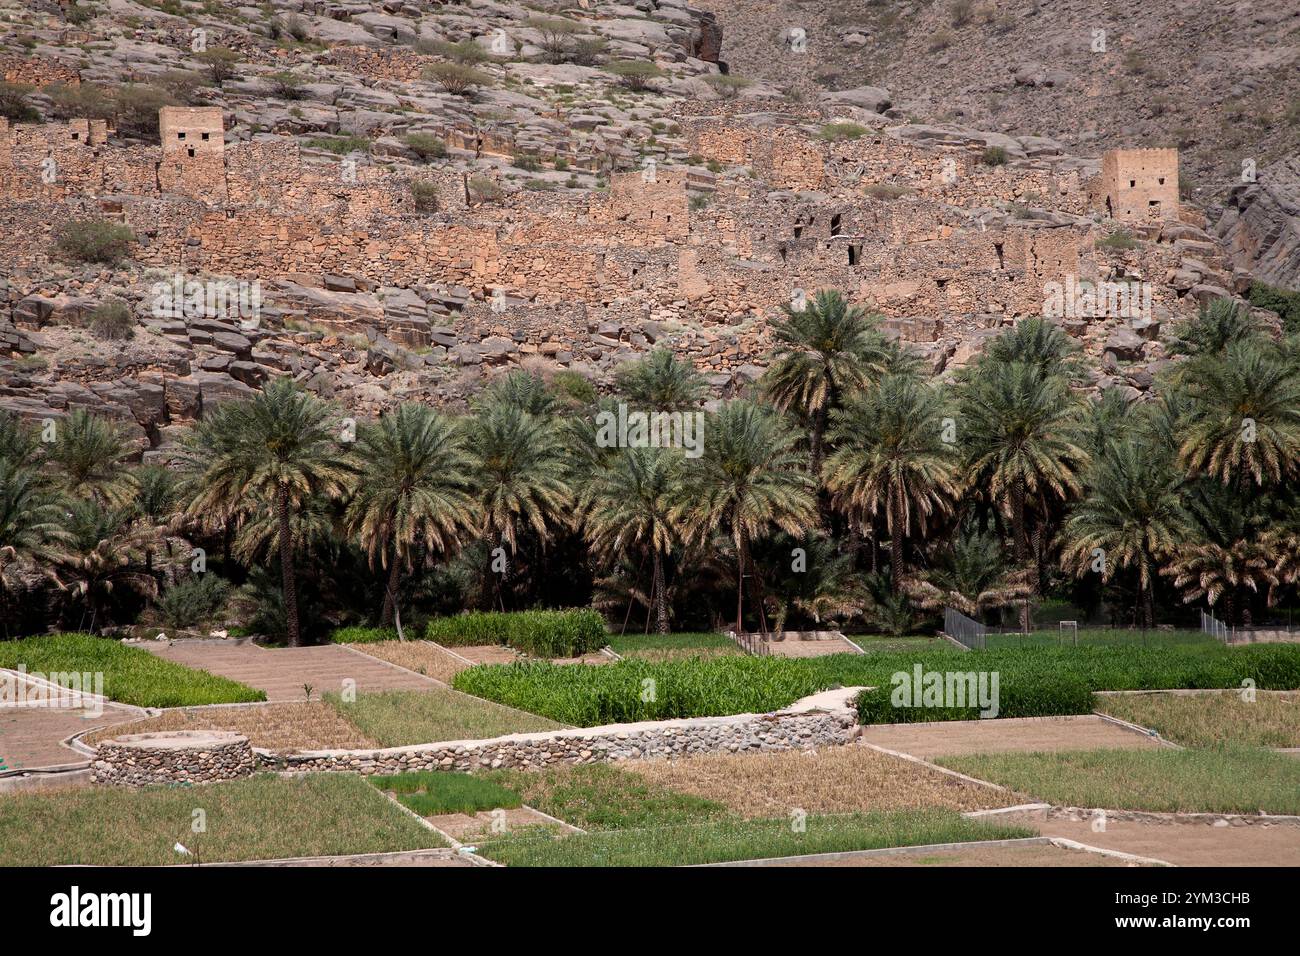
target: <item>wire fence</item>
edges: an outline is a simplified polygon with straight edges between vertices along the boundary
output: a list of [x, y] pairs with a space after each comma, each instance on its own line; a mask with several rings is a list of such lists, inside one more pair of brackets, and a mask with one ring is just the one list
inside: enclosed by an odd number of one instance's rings
[[1231, 643], [1230, 629], [1225, 624], [1203, 610], [1200, 614], [1202, 632], [1213, 636], [1225, 644]]
[[986, 645], [986, 626], [952, 608], [945, 608], [944, 615], [944, 633], [969, 649], [983, 649]]

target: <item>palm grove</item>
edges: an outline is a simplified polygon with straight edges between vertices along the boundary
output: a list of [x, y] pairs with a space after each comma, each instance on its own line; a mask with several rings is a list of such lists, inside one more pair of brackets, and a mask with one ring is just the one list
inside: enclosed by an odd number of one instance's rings
[[597, 413], [618, 408], [679, 413], [705, 406], [705, 384], [690, 364], [661, 349], [617, 370], [614, 393], [602, 396], [576, 373], [515, 372], [492, 381], [461, 416], [410, 403], [357, 426], [341, 410], [281, 378], [253, 398], [208, 410], [164, 466], [127, 463], [134, 451], [111, 422], [79, 409], [40, 428], [0, 415], [0, 614], [7, 637], [55, 628], [89, 630], [138, 621], [174, 628], [232, 625], [291, 644], [320, 640], [342, 624], [405, 624], [471, 607], [597, 606], [615, 628], [759, 630], [823, 623], [895, 634], [929, 626], [945, 606], [982, 619], [1028, 626], [1039, 601], [1061, 597], [1118, 624], [1149, 626], [1203, 605], [1233, 623], [1246, 623], [1293, 597], [1300, 574], [1300, 504], [1291, 486], [1300, 465], [1300, 341], [1272, 336], [1243, 308], [1217, 301], [1178, 329], [1170, 350], [1181, 358], [1160, 375], [1147, 400], [1128, 403], [1115, 388], [1092, 395], [1090, 363], [1059, 326], [1026, 319], [994, 338], [979, 359], [947, 381], [927, 375], [914, 355], [882, 334], [877, 320], [829, 289], [773, 324], [775, 349], [766, 375], [744, 396], [709, 405], [698, 460], [670, 447], [604, 447], [597, 439]]

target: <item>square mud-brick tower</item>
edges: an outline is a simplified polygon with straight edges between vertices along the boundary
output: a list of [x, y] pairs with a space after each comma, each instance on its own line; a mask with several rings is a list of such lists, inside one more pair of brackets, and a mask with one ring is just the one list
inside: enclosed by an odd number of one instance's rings
[[1109, 150], [1102, 157], [1102, 169], [1092, 191], [1093, 203], [1110, 218], [1129, 223], [1155, 222], [1179, 218], [1178, 167], [1178, 150], [1174, 148]]
[[224, 122], [222, 109], [214, 107], [165, 107], [160, 110], [159, 124], [162, 149], [162, 160], [159, 167], [159, 186], [163, 192], [188, 196], [212, 204], [224, 204], [227, 199], [227, 192], [224, 148]]

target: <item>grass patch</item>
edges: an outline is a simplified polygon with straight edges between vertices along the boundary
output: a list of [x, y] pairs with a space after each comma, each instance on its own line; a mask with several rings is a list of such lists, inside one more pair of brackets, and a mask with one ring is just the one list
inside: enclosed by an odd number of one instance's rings
[[392, 747], [434, 742], [484, 739], [515, 733], [562, 729], [562, 725], [547, 719], [454, 692], [435, 688], [428, 691], [392, 691], [358, 694], [355, 702], [344, 702], [338, 693], [325, 694], [326, 699], [339, 713], [382, 747]]
[[423, 817], [449, 813], [473, 813], [483, 810], [517, 808], [523, 804], [519, 794], [483, 777], [460, 772], [423, 771], [387, 776], [370, 776], [369, 781], [380, 790], [394, 792], [401, 803]]
[[330, 642], [337, 644], [367, 644], [381, 642], [399, 642], [396, 628], [380, 627], [351, 626], [336, 629], [330, 633]]
[[492, 644], [505, 644], [537, 657], [552, 658], [575, 657], [600, 649], [607, 640], [603, 617], [592, 609], [572, 609], [559, 611], [539, 610], [516, 612], [470, 612], [450, 617], [435, 618], [428, 622], [426, 638], [445, 646], [478, 646]]
[[586, 830], [612, 830], [682, 826], [731, 816], [726, 806], [705, 797], [678, 792], [649, 782], [630, 770], [605, 764], [559, 766], [539, 772], [495, 771], [489, 777], [520, 793], [529, 806]]
[[958, 648], [941, 638], [925, 637], [894, 637], [886, 635], [848, 635], [849, 639], [868, 654], [921, 651], [925, 652], [934, 651], [943, 652], [948, 651], [957, 652]]
[[1191, 747], [1211, 747], [1223, 744], [1237, 744], [1268, 748], [1300, 748], [1300, 695], [1259, 693], [1254, 702], [1243, 701], [1238, 691], [1190, 695], [1157, 694], [1143, 695], [1097, 696], [1095, 707], [1103, 712], [1157, 731], [1163, 738]]
[[168, 661], [139, 648], [124, 645], [115, 640], [77, 633], [65, 633], [0, 643], [0, 667], [15, 669], [23, 665], [29, 673], [53, 674], [70, 672], [103, 674], [104, 694], [110, 699], [142, 707], [179, 707], [209, 704], [265, 701], [265, 693], [232, 680]]
[[[925, 670], [998, 671], [1003, 701], [1019, 701], [1020, 717], [1091, 712], [1087, 691], [1238, 687], [1248, 677], [1261, 689], [1300, 689], [1300, 647], [1267, 644], [1231, 649], [1214, 642], [1205, 644], [1090, 646], [1035, 646], [984, 650], [954, 655], [950, 650], [853, 655], [841, 654], [808, 659], [732, 656], [654, 662], [630, 658], [602, 667], [572, 667], [536, 662], [474, 667], [455, 675], [454, 686], [469, 693], [578, 726], [696, 716], [715, 716], [776, 710], [810, 694], [837, 686], [890, 687], [892, 674], [921, 666]], [[955, 716], [932, 711], [926, 719], [951, 719]], [[1004, 702], [1001, 714], [1010, 716]]]
[[[0, 797], [0, 866], [51, 866], [55, 865], [148, 866], [197, 861], [174, 852], [176, 841], [196, 853], [198, 863], [410, 850], [443, 846], [437, 836], [403, 814], [375, 789], [355, 775], [317, 774], [289, 779], [268, 775], [203, 787], [151, 787], [136, 791], [114, 788], [77, 789], [51, 793], [16, 794]], [[205, 810], [207, 831], [201, 835], [192, 832], [193, 810]]]
[[[1085, 629], [1077, 631], [1077, 646], [1125, 646], [1156, 647], [1195, 645], [1215, 645], [1219, 642], [1212, 636], [1197, 630], [1175, 630], [1171, 631], [1115, 629], [1101, 628]], [[1028, 634], [1017, 633], [991, 634], [986, 635], [986, 648], [991, 649], [1030, 647], [1075, 647], [1075, 634], [1069, 630], [1062, 632], [1058, 630], [1033, 631]]]
[[1057, 805], [1164, 812], [1199, 812], [1300, 814], [1300, 760], [1266, 751], [1227, 747], [1207, 750], [1179, 750], [1167, 749], [1067, 751], [1051, 753], [1014, 753], [938, 758], [940, 764]]
[[789, 818], [750, 821], [720, 820], [673, 828], [618, 830], [559, 837], [512, 835], [480, 847], [483, 856], [514, 866], [674, 866], [939, 843], [1022, 838], [1037, 835], [1027, 828], [969, 820], [951, 811], [898, 812], [806, 817], [806, 832], [794, 832]]
[[609, 647], [621, 656], [652, 660], [668, 660], [691, 657], [725, 656], [743, 653], [737, 644], [725, 635], [703, 632], [704, 633], [639, 634], [610, 635], [608, 639]]

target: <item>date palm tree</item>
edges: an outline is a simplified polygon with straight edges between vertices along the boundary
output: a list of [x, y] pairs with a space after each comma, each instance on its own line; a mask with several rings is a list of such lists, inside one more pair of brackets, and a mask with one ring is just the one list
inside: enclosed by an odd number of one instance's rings
[[1183, 482], [1169, 455], [1161, 454], [1159, 445], [1136, 438], [1118, 444], [1091, 462], [1086, 474], [1087, 491], [1066, 520], [1062, 532], [1062, 567], [1079, 577], [1089, 573], [1100, 573], [1102, 582], [1109, 582], [1119, 570], [1132, 571], [1137, 576], [1139, 609], [1146, 627], [1154, 626], [1154, 581], [1162, 561], [1193, 533], [1196, 525], [1185, 503]]
[[[1028, 498], [1070, 500], [1080, 491], [1079, 473], [1089, 457], [1076, 438], [1077, 402], [1063, 378], [1044, 374], [1039, 366], [1017, 362], [982, 361], [963, 391], [958, 430], [965, 450], [968, 485], [982, 488], [1011, 520], [1016, 566], [1027, 567], [1029, 559], [1027, 504]], [[1027, 601], [1021, 612], [1022, 629], [1029, 629]]]
[[340, 441], [346, 434], [328, 405], [298, 387], [288, 378], [276, 378], [259, 394], [247, 400], [222, 404], [204, 418], [183, 448], [187, 513], [231, 522], [249, 501], [263, 499], [274, 503], [288, 643], [298, 647], [302, 642], [296, 588], [292, 515], [313, 497], [342, 498], [348, 490], [353, 469]]
[[1170, 354], [1192, 356], [1222, 356], [1233, 343], [1263, 336], [1264, 327], [1247, 307], [1231, 299], [1221, 298], [1202, 305], [1197, 316], [1178, 324], [1174, 329], [1173, 340], [1170, 345]]
[[765, 393], [778, 410], [797, 414], [809, 427], [809, 470], [815, 478], [820, 475], [824, 451], [824, 441], [831, 411], [854, 392], [863, 389], [885, 372], [891, 355], [874, 319], [861, 308], [850, 306], [840, 291], [822, 290], [798, 312], [789, 304], [782, 305], [784, 316], [770, 326], [776, 343], [775, 358], [760, 381]]
[[7, 633], [10, 620], [9, 605], [9, 590], [23, 585], [22, 574], [35, 573], [56, 579], [55, 566], [69, 537], [65, 528], [66, 514], [57, 494], [50, 489], [47, 482], [35, 468], [21, 464], [15, 459], [0, 457], [0, 619]]
[[743, 633], [744, 587], [751, 541], [775, 527], [797, 536], [817, 522], [814, 481], [802, 470], [794, 447], [796, 438], [771, 411], [749, 401], [735, 400], [726, 403], [706, 421], [703, 456], [686, 464], [680, 497], [673, 510], [674, 520], [680, 520], [692, 541], [703, 541], [716, 532], [725, 532], [736, 549], [737, 577], [736, 634]]
[[666, 412], [683, 411], [698, 407], [704, 396], [705, 384], [703, 378], [689, 361], [679, 360], [671, 350], [661, 348], [653, 350], [646, 358], [622, 365], [615, 375], [619, 392], [626, 397], [630, 404], [638, 408]]
[[[474, 493], [482, 513], [483, 531], [496, 548], [516, 552], [521, 531], [531, 529], [544, 542], [549, 536], [548, 523], [565, 519], [573, 497], [567, 478], [567, 458], [556, 424], [507, 403], [498, 401], [482, 404], [465, 424]], [[497, 604], [501, 603], [500, 574], [493, 575]]]
[[987, 346], [982, 361], [1004, 365], [1018, 363], [1030, 366], [1042, 377], [1059, 377], [1073, 381], [1079, 376], [1083, 368], [1080, 348], [1061, 327], [1044, 318], [1034, 316], [1023, 319], [990, 341]]
[[91, 497], [110, 507], [126, 505], [133, 497], [136, 489], [135, 477], [125, 467], [124, 460], [131, 452], [131, 447], [115, 424], [82, 408], [76, 408], [62, 420], [54, 422], [54, 441], [43, 442], [46, 460], [53, 465], [63, 490], [72, 497]]
[[1192, 476], [1205, 475], [1239, 487], [1275, 485], [1300, 475], [1300, 371], [1279, 356], [1271, 344], [1249, 339], [1230, 343], [1222, 356], [1205, 356], [1189, 361], [1179, 378], [1189, 406], [1181, 423], [1179, 461]]
[[581, 493], [578, 510], [581, 515], [587, 538], [593, 550], [608, 559], [616, 560], [635, 549], [646, 548], [651, 556], [652, 575], [648, 601], [653, 606], [658, 633], [669, 633], [670, 626], [664, 566], [666, 559], [680, 543], [681, 529], [672, 507], [675, 500], [680, 497], [683, 460], [681, 453], [672, 449], [650, 448], [625, 448], [618, 451], [607, 469], [595, 475]]
[[373, 567], [384, 567], [389, 571], [380, 623], [398, 620], [401, 635], [398, 596], [403, 569], [410, 571], [422, 555], [444, 555], [456, 551], [478, 523], [478, 509], [471, 492], [471, 460], [465, 449], [462, 432], [451, 421], [425, 405], [406, 403], [359, 431], [355, 454], [358, 464], [358, 481], [345, 515], [348, 531], [358, 537]]
[[143, 565], [144, 552], [157, 541], [154, 529], [138, 521], [131, 506], [112, 507], [92, 498], [73, 501], [65, 517], [66, 534], [58, 561], [58, 576], [63, 585], [82, 601], [90, 615], [88, 629], [94, 633], [101, 625], [107, 601], [117, 589], [124, 587], [152, 597], [157, 595], [157, 582]]
[[948, 514], [959, 494], [956, 443], [944, 441], [946, 409], [943, 393], [913, 376], [889, 375], [876, 387], [855, 398], [832, 416], [830, 439], [835, 450], [827, 462], [827, 486], [832, 495], [832, 503], [865, 533], [875, 516], [883, 514], [890, 538], [892, 589], [901, 594], [906, 573], [905, 542], [915, 529], [925, 535], [933, 519]]
[[1011, 567], [1006, 560], [1000, 537], [968, 519], [938, 563], [929, 569], [909, 579], [905, 585], [906, 593], [918, 607], [932, 612], [951, 607], [970, 617], [978, 619], [987, 612], [1021, 604], [1033, 594], [1030, 569]]

